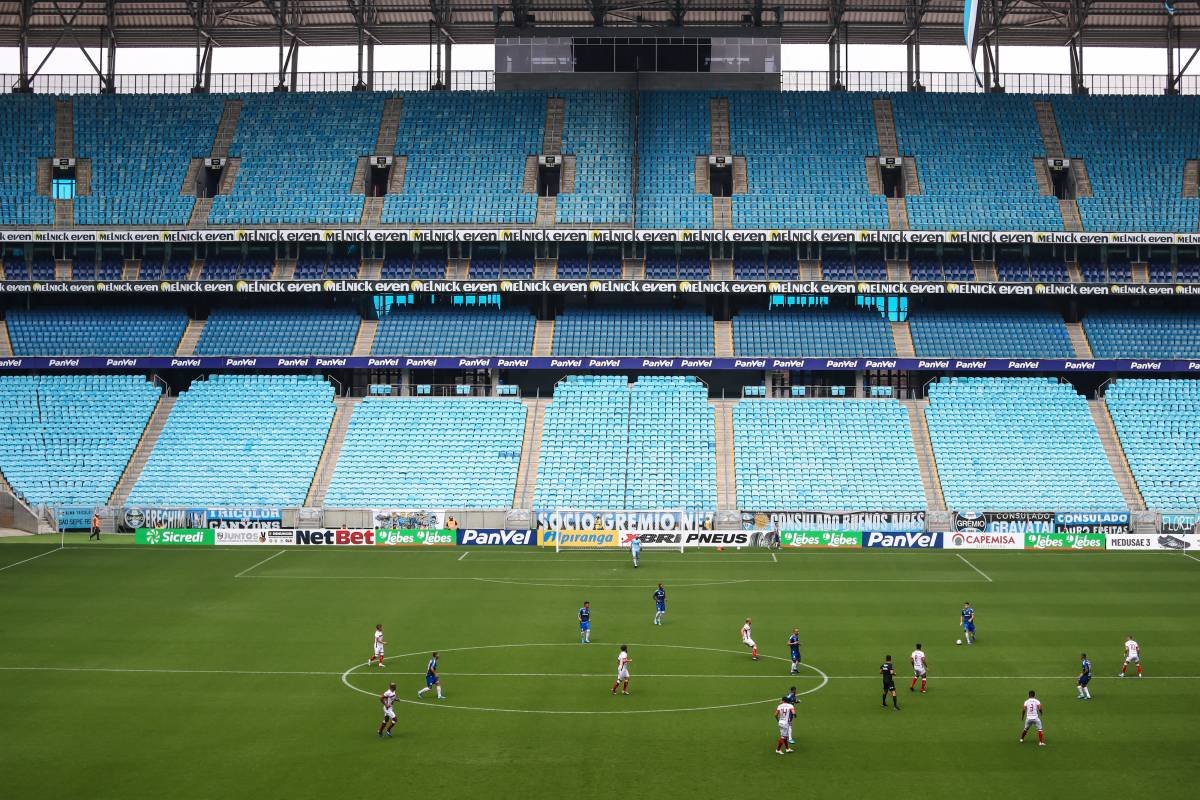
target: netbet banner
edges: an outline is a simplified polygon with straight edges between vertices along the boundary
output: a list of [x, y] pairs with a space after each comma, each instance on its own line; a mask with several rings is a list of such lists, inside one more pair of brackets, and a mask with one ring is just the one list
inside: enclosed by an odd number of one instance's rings
[[623, 533], [619, 546], [630, 548], [635, 536], [645, 548], [660, 548], [675, 549], [691, 547], [750, 547], [753, 543], [753, 532], [738, 530], [716, 530], [712, 531], [687, 531], [667, 532]]
[[135, 531], [134, 544], [152, 546], [214, 546], [214, 531], [210, 529], [186, 529], [140, 528]]
[[776, 511], [742, 511], [742, 526], [744, 530], [841, 531], [920, 532], [925, 531], [925, 511], [860, 511], [838, 512]]
[[1105, 550], [1105, 538], [1104, 534], [1074, 533], [1030, 533], [1025, 535], [1025, 550]]
[[375, 546], [375, 531], [359, 529], [296, 529], [294, 539], [295, 544], [303, 546]]
[[455, 531], [447, 529], [438, 529], [434, 530], [376, 530], [374, 544], [381, 546], [454, 546], [456, 542]]
[[536, 546], [538, 538], [536, 531], [525, 529], [459, 529], [456, 534], [457, 546]]
[[969, 531], [958, 531], [943, 534], [943, 547], [947, 549], [997, 549], [1024, 550], [1024, 536], [1012, 533], [993, 533]]
[[862, 548], [863, 532], [831, 531], [793, 531], [785, 530], [780, 532], [780, 542], [782, 547], [811, 548]]
[[943, 545], [941, 533], [932, 532], [922, 533], [911, 532], [903, 533], [865, 532], [863, 536], [863, 548], [870, 548], [940, 549]]

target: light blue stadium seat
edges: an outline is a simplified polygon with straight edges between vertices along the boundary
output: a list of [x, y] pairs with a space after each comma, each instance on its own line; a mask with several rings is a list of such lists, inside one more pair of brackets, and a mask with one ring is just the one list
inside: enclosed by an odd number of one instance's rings
[[733, 408], [733, 419], [738, 507], [743, 509], [832, 511], [873, 510], [921, 510], [927, 507], [915, 454], [907, 410], [897, 401], [889, 399], [813, 399], [765, 400], [742, 400]]
[[570, 308], [557, 315], [552, 353], [561, 356], [659, 356], [712, 355], [714, 351], [712, 317], [700, 309], [690, 308], [669, 310], [629, 308]]
[[556, 204], [557, 220], [560, 224], [626, 225], [630, 223], [633, 210], [633, 94], [629, 92], [565, 92], [560, 95], [564, 99], [563, 153], [576, 156], [574, 192], [558, 195]]
[[1127, 312], [1121, 311], [1092, 311], [1084, 318], [1082, 324], [1094, 355], [1100, 358], [1131, 358], [1187, 359], [1200, 357], [1200, 315], [1191, 313], [1148, 311]]
[[1108, 387], [1105, 399], [1136, 484], [1148, 508], [1162, 512], [1190, 512], [1200, 509], [1200, 382], [1192, 379], [1137, 379], [1121, 378]]
[[705, 92], [676, 92], [655, 91], [641, 93], [639, 114], [637, 225], [643, 228], [712, 228], [712, 197], [695, 193], [695, 157], [710, 152], [709, 100], [717, 95]]
[[936, 310], [929, 310], [910, 313], [908, 321], [916, 355], [923, 357], [982, 358], [1071, 358], [1075, 357], [1062, 316], [1055, 312], [1011, 310], [1000, 312]]
[[426, 310], [398, 307], [381, 317], [372, 351], [373, 355], [437, 355], [444, 356], [531, 355], [536, 320], [530, 312], [516, 309]]
[[1046, 378], [969, 378], [943, 378], [930, 386], [926, 417], [945, 501], [950, 509], [960, 511], [1067, 511], [1098, 512], [1126, 510], [1126, 506], [1108, 462], [1085, 399], [1071, 385]]
[[140, 476], [127, 501], [129, 506], [298, 506], [304, 503], [325, 443], [334, 414], [333, 387], [320, 376], [217, 375], [193, 383], [188, 390], [180, 394]]
[[769, 311], [753, 310], [743, 311], [732, 318], [734, 353], [740, 356], [784, 357], [882, 357], [895, 356], [895, 345], [886, 321], [880, 313], [872, 310], [839, 310], [819, 307]]
[[15, 309], [7, 312], [7, 323], [14, 354], [21, 356], [155, 356], [174, 355], [188, 322], [187, 314], [180, 309], [101, 310], [73, 309], [23, 310]]
[[326, 308], [310, 309], [259, 308], [248, 309], [217, 308], [210, 313], [195, 350], [197, 355], [216, 356], [243, 355], [278, 356], [350, 355], [362, 319], [355, 309]]
[[48, 226], [54, 223], [54, 206], [51, 198], [37, 195], [37, 159], [53, 157], [55, 144], [55, 96], [41, 94], [2, 94], [0, 98], [0, 118], [4, 118], [4, 130], [0, 138], [0, 162], [3, 166], [3, 178], [0, 182], [0, 225]]
[[466, 398], [397, 398], [376, 396], [365, 398], [353, 412], [339, 459], [325, 499], [326, 507], [452, 508], [510, 508], [513, 504], [527, 408], [517, 399]]

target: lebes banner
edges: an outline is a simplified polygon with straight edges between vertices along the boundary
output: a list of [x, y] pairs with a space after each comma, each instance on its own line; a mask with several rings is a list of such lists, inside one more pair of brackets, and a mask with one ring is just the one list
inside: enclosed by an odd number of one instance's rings
[[1105, 549], [1106, 536], [1102, 534], [1076, 533], [1031, 533], [1025, 534], [1025, 550], [1065, 550], [1076, 551], [1087, 550], [1096, 551]]
[[414, 530], [404, 529], [396, 530], [376, 529], [375, 533], [375, 544], [381, 546], [456, 546], [456, 535], [454, 530], [446, 529], [426, 529]]
[[809, 548], [851, 548], [858, 549], [862, 547], [863, 537], [863, 532], [831, 531], [795, 531], [785, 530], [780, 532], [780, 544], [784, 547]]

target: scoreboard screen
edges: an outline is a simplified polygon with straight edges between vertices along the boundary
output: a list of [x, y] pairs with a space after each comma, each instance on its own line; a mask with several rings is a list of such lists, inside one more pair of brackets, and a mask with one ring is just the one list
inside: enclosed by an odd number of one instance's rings
[[569, 73], [630, 73], [637, 72], [703, 74], [778, 74], [780, 70], [780, 39], [775, 37], [724, 36], [541, 35], [537, 36], [498, 36], [495, 45], [495, 69], [498, 74]]

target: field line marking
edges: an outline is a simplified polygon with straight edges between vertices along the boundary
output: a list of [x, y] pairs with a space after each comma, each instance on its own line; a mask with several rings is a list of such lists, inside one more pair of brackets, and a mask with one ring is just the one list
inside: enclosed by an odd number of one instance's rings
[[987, 580], [987, 582], [993, 582], [993, 580], [985, 573], [960, 554], [956, 553], [957, 557], [964, 563], [968, 565], [972, 569]]
[[1185, 557], [1191, 559], [1191, 560], [1200, 562], [1200, 559], [1185, 552], [1186, 553], [1182, 553]]
[[778, 560], [775, 553], [771, 551], [771, 555], [773, 563], [778, 563]]
[[[644, 587], [643, 583], [608, 584], [584, 582], [603, 578], [548, 578], [520, 579], [508, 577], [502, 578], [492, 578], [472, 576], [388, 576], [340, 575], [275, 575], [253, 574], [244, 576], [249, 579], [294, 580], [341, 580], [346, 581], [361, 580], [384, 581], [470, 581], [511, 585], [584, 589], [615, 589]], [[676, 586], [694, 588], [704, 586], [767, 583], [915, 583], [926, 584], [943, 583], [947, 584], [976, 583], [975, 579], [937, 579], [903, 578], [891, 579], [861, 578], [702, 578], [682, 577], [671, 582]]]
[[58, 547], [20, 561], [0, 567], [0, 572], [1, 572], [37, 559], [53, 553], [64, 548]]
[[467, 557], [470, 553], [470, 551], [466, 551], [456, 560], [461, 561]]
[[233, 578], [240, 578], [246, 576], [249, 572], [281, 555], [286, 551], [280, 549], [279, 551], [265, 558], [236, 574]]

